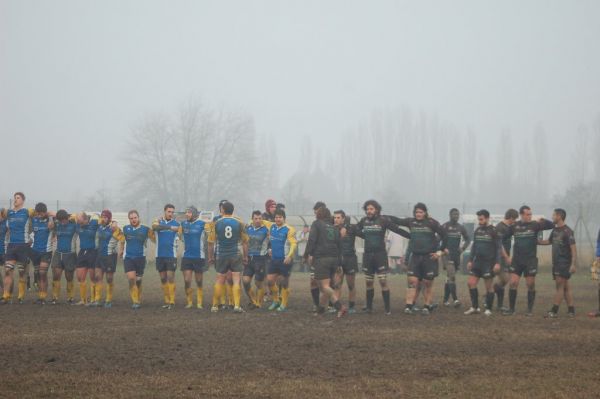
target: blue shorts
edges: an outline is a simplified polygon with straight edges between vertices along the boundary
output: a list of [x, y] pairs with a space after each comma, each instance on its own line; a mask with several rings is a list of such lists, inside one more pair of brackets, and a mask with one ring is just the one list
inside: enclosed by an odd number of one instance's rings
[[268, 274], [278, 274], [285, 277], [289, 277], [291, 273], [292, 266], [293, 266], [290, 262], [289, 266], [284, 263], [284, 259], [271, 259], [268, 269]]
[[183, 271], [187, 270], [191, 270], [197, 273], [203, 273], [208, 270], [208, 266], [205, 261], [205, 259], [197, 258], [182, 258], [181, 263], [181, 270]]
[[134, 258], [124, 258], [124, 269], [125, 273], [136, 272], [136, 276], [141, 277], [143, 276], [146, 264], [146, 257], [138, 257]]

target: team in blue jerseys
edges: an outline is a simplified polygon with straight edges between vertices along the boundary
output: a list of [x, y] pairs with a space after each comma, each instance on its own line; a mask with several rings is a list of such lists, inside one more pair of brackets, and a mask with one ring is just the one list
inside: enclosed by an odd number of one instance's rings
[[[141, 308], [142, 301], [142, 282], [146, 265], [147, 240], [155, 242], [155, 263], [162, 286], [165, 310], [175, 307], [175, 273], [179, 264], [183, 275], [186, 301], [185, 308], [203, 309], [203, 274], [214, 264], [216, 276], [210, 310], [214, 312], [229, 308], [238, 313], [263, 307], [267, 293], [272, 298], [268, 310], [283, 312], [289, 310], [289, 280], [297, 247], [295, 229], [286, 222], [285, 210], [272, 200], [265, 202], [266, 212], [254, 211], [248, 224], [234, 214], [234, 205], [228, 201], [219, 202], [220, 214], [211, 221], [202, 220], [197, 207], [189, 206], [182, 221], [176, 220], [174, 204], [165, 205], [163, 214], [149, 226], [142, 224], [137, 210], [128, 211], [129, 224], [120, 228], [107, 209], [98, 215], [82, 212], [71, 214], [64, 210], [52, 212], [41, 202], [31, 209], [25, 207], [25, 194], [16, 192], [11, 210], [0, 209], [0, 265], [4, 266], [3, 293], [0, 304], [13, 303], [14, 280], [18, 278], [17, 302], [23, 304], [28, 286], [29, 264], [33, 266], [38, 304], [60, 303], [62, 275], [66, 280], [66, 303], [95, 307], [112, 308], [114, 280], [118, 259], [122, 259], [133, 309]], [[424, 204], [415, 204], [413, 219], [382, 215], [380, 205], [372, 199], [364, 204], [365, 217], [357, 224], [351, 224], [342, 209], [331, 213], [324, 203], [318, 202], [314, 208], [316, 219], [311, 228], [304, 258], [311, 266], [311, 291], [316, 315], [324, 313], [328, 307], [339, 316], [355, 312], [354, 276], [358, 267], [354, 246], [355, 236], [365, 239], [363, 266], [367, 277], [367, 293], [365, 312], [372, 313], [375, 276], [381, 284], [386, 314], [391, 314], [389, 288], [386, 281], [389, 271], [384, 240], [387, 229], [409, 239], [406, 261], [408, 284], [405, 313], [429, 315], [437, 307], [432, 302], [432, 287], [441, 263], [448, 274], [444, 295], [444, 305], [458, 307], [454, 274], [460, 267], [461, 255], [469, 246], [471, 239], [463, 226], [458, 223], [460, 213], [455, 209], [450, 210], [450, 221], [442, 225], [430, 217]], [[569, 316], [576, 315], [569, 279], [576, 270], [576, 245], [573, 231], [565, 224], [566, 212], [562, 209], [555, 209], [552, 220], [532, 220], [530, 207], [524, 206], [518, 210], [508, 209], [503, 221], [493, 227], [488, 210], [480, 210], [467, 263], [468, 283], [471, 304], [465, 315], [480, 314], [478, 283], [483, 278], [485, 286], [484, 315], [492, 315], [495, 295], [498, 299], [497, 309], [507, 316], [515, 314], [517, 291], [520, 279], [524, 277], [527, 287], [527, 315], [532, 315], [535, 298], [535, 280], [538, 266], [537, 245], [552, 245], [552, 272], [557, 288], [552, 307], [545, 317], [556, 318], [562, 300], [566, 300]], [[345, 275], [351, 294], [348, 308], [342, 304], [340, 288]], [[595, 267], [600, 268], [600, 235], [599, 231]], [[48, 298], [48, 271], [52, 270], [52, 296]], [[79, 283], [79, 302], [74, 299], [74, 277]], [[505, 288], [509, 285], [509, 307], [503, 307]], [[538, 232], [552, 230], [547, 240], [540, 239]], [[242, 286], [250, 302], [242, 308]], [[421, 293], [425, 304], [421, 310], [415, 306]], [[600, 316], [600, 289], [599, 285], [599, 310], [589, 316]], [[195, 279], [196, 304], [192, 285]]]

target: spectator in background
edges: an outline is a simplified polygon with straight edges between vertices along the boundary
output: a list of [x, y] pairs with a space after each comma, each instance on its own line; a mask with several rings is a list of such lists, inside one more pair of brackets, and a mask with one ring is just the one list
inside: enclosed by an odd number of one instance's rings
[[296, 257], [297, 262], [299, 262], [299, 272], [306, 272], [308, 267], [304, 256], [309, 237], [309, 226], [305, 224], [303, 227], [303, 229], [296, 234], [296, 238], [298, 246]]
[[388, 231], [386, 237], [386, 245], [388, 256], [388, 263], [390, 270], [392, 274], [397, 274], [402, 272], [402, 267], [404, 260], [404, 256], [406, 252], [408, 240], [405, 238], [391, 231]]

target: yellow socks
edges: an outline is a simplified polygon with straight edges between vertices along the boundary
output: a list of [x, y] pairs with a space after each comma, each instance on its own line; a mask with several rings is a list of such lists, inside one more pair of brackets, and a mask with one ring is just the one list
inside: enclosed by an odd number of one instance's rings
[[222, 290], [221, 288], [219, 296], [220, 304], [224, 306], [226, 303], [226, 290], [224, 286], [222, 285], [221, 284]]
[[38, 296], [40, 300], [45, 300], [47, 297], [47, 292], [45, 291], [41, 291], [41, 289], [38, 293]]
[[261, 307], [264, 299], [265, 291], [262, 287], [257, 290], [257, 295], [256, 302], [255, 304], [259, 307]]
[[23, 300], [25, 298], [26, 286], [26, 280], [24, 277], [23, 279], [19, 278], [18, 287], [18, 298], [19, 300]]
[[134, 284], [130, 286], [129, 290], [131, 299], [134, 304], [139, 304], [140, 302], [139, 292], [138, 287], [136, 284]]
[[[72, 281], [67, 281], [67, 299], [69, 300], [73, 300], [74, 296], [74, 282]], [[60, 284], [59, 282], [59, 286], [60, 288]]]
[[96, 302], [100, 302], [102, 297], [102, 290], [103, 284], [101, 283], [96, 283], [94, 287], [95, 287], [95, 296], [94, 301]]
[[241, 287], [239, 284], [235, 284], [232, 286], [234, 307], [238, 308], [240, 307], [241, 297]]
[[191, 307], [193, 304], [193, 289], [190, 287], [186, 288], [185, 287], [186, 299], [186, 305]]
[[87, 286], [85, 281], [80, 283], [79, 282], [80, 294], [80, 298], [83, 303], [87, 303]]
[[280, 302], [279, 297], [279, 288], [277, 285], [273, 285], [271, 288], [271, 298], [273, 302]]
[[288, 304], [289, 294], [289, 288], [282, 288], [281, 291], [281, 306], [285, 308], [287, 308]]
[[216, 282], [214, 286], [213, 299], [213, 304], [212, 302], [213, 307], [217, 306], [222, 302], [223, 292], [224, 294], [223, 284], [217, 283]]
[[202, 287], [197, 287], [197, 304], [200, 308], [202, 306], [203, 300], [203, 291]]
[[95, 283], [91, 281], [90, 284], [90, 293], [89, 302], [94, 302], [96, 297], [96, 285]]
[[176, 304], [175, 303], [175, 294], [176, 286], [174, 282], [172, 283], [167, 283], [169, 288], [169, 303], [172, 305]]
[[113, 296], [113, 292], [114, 284], [112, 281], [111, 283], [107, 283], [106, 294], [106, 302], [112, 302]]
[[53, 279], [52, 284], [52, 288], [53, 298], [54, 300], [58, 300], [60, 293], [61, 288], [61, 284], [60, 280], [58, 281], [54, 281]]
[[165, 305], [166, 304], [170, 304], [170, 292], [169, 283], [162, 283], [163, 296]]
[[234, 298], [233, 289], [233, 285], [226, 283], [226, 287], [228, 303], [230, 306], [234, 305]]
[[141, 281], [138, 282], [136, 282], [137, 290], [137, 294], [138, 304], [141, 304], [143, 298], [142, 291], [143, 293], [142, 287], [143, 289]]

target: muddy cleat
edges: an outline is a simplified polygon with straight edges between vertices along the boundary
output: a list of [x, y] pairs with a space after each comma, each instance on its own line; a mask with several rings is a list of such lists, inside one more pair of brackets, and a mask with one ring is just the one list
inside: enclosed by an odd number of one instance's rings
[[479, 314], [481, 312], [479, 308], [470, 307], [467, 311], [464, 312], [464, 315], [468, 315]]
[[447, 302], [444, 302], [444, 306], [447, 307], [451, 306], [452, 305], [449, 301], [445, 301]]
[[268, 308], [269, 311], [271, 311], [275, 310], [280, 307], [280, 303], [276, 302], [272, 302], [270, 306]]
[[416, 315], [417, 312], [412, 308], [407, 307], [404, 309], [404, 313], [410, 315]]
[[600, 310], [596, 311], [592, 311], [588, 313], [588, 317], [593, 318], [600, 317]]
[[458, 308], [462, 306], [461, 302], [459, 300], [455, 300], [453, 304], [454, 308]]
[[254, 310], [259, 308], [255, 303], [251, 302], [247, 305], [247, 309], [250, 310]]
[[286, 312], [287, 310], [288, 309], [284, 306], [281, 306], [281, 305], [277, 308], [277, 312]]
[[434, 303], [429, 306], [429, 310], [432, 311], [436, 310], [439, 306], [439, 304], [438, 303]]
[[425, 308], [421, 309], [420, 314], [424, 316], [428, 316], [432, 313], [430, 311], [427, 307], [423, 307]]
[[504, 316], [513, 316], [515, 313], [515, 311], [511, 309], [508, 309], [502, 312], [503, 317]]
[[217, 306], [212, 306], [211, 308], [211, 312], [214, 313], [220, 312], [219, 311], [219, 307]]
[[487, 308], [484, 312], [484, 315], [489, 317], [490, 316], [492, 315], [492, 311], [488, 309]]
[[386, 311], [383, 313], [387, 316], [389, 316], [393, 313], [390, 311]]
[[337, 313], [337, 318], [341, 318], [345, 316], [348, 312], [348, 309], [344, 306], [342, 306], [340, 310]]
[[327, 309], [327, 313], [334, 314], [332, 313], [337, 313], [337, 311], [334, 307], [330, 306]]
[[131, 308], [134, 310], [138, 310], [141, 306], [140, 304], [134, 303]]
[[187, 305], [183, 308], [187, 309], [191, 309], [193, 308], [193, 304], [185, 304]]
[[[234, 307], [233, 310], [234, 313], [244, 313], [245, 311], [240, 307]], [[278, 309], [279, 310], [282, 308]]]
[[18, 304], [20, 305], [24, 304], [24, 299], [19, 298], [18, 300]]
[[82, 300], [81, 300], [74, 305], [79, 306], [83, 306], [87, 304]]
[[0, 301], [0, 305], [4, 305], [11, 304], [12, 302], [11, 300], [3, 298], [1, 298]]
[[90, 302], [85, 305], [88, 307], [98, 307], [99, 305], [99, 303], [94, 301], [95, 302]]
[[198, 310], [202, 310], [204, 309], [202, 305], [201, 304], [197, 304], [196, 307]]
[[56, 299], [52, 299], [51, 303], [50, 301], [51, 305], [56, 305], [58, 304], [58, 300]]
[[356, 313], [356, 309], [353, 307], [349, 308], [348, 309], [347, 314], [354, 314]]
[[568, 312], [567, 315], [569, 318], [575, 318], [576, 315], [575, 312]]
[[46, 305], [46, 300], [42, 299], [39, 301], [39, 305], [43, 305], [42, 306]]
[[364, 307], [362, 310], [362, 313], [366, 313], [369, 314], [373, 313], [373, 309], [368, 307]]
[[550, 311], [549, 312], [548, 311], [544, 317], [547, 318], [558, 318], [558, 317], [557, 313]]
[[526, 317], [533, 317], [533, 315], [532, 311], [527, 311], [525, 314]]
[[112, 308], [112, 302], [107, 302], [104, 304], [104, 308]]

